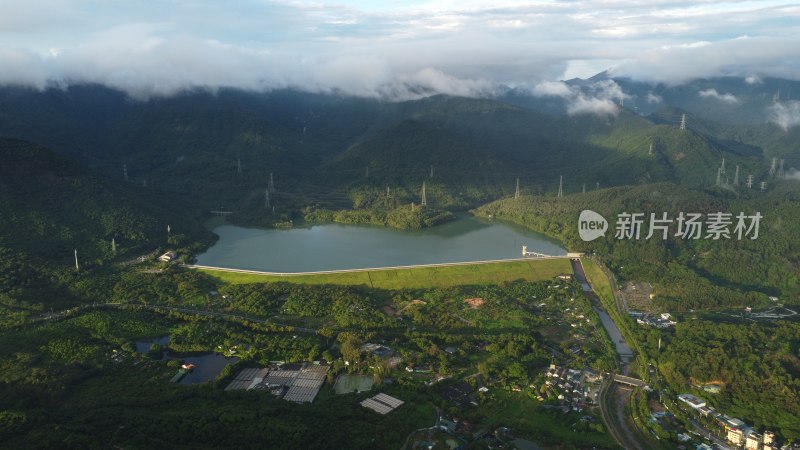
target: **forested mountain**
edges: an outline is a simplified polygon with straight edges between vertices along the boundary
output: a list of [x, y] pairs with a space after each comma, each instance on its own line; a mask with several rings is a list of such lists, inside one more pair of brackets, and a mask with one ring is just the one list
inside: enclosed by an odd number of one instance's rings
[[[204, 209], [224, 207], [235, 211], [233, 221], [270, 225], [276, 221], [300, 217], [302, 208], [353, 208], [357, 194], [379, 195], [390, 188], [397, 203], [419, 202], [422, 181], [428, 183], [430, 203], [442, 207], [475, 205], [513, 193], [517, 177], [526, 193], [556, 192], [562, 174], [566, 193], [601, 187], [668, 181], [694, 187], [713, 188], [723, 157], [731, 171], [738, 165], [742, 175], [766, 176], [773, 156], [784, 159], [787, 170], [800, 164], [795, 147], [797, 127], [785, 131], [768, 120], [773, 88], [795, 84], [770, 79], [757, 84], [728, 79], [697, 81], [682, 87], [650, 86], [600, 75], [592, 79], [567, 82], [578, 95], [586, 96], [610, 82], [624, 91], [628, 101], [614, 113], [565, 113], [570, 98], [537, 97], [512, 90], [492, 100], [437, 96], [411, 101], [395, 102], [284, 90], [260, 93], [231, 90], [185, 92], [174, 97], [133, 100], [116, 91], [93, 85], [34, 91], [15, 88], [0, 89], [0, 135], [30, 140], [69, 155], [120, 181], [125, 164], [130, 182], [185, 196]], [[276, 188], [270, 204], [277, 209], [264, 209], [264, 192], [271, 174]], [[700, 93], [712, 88], [738, 97], [735, 103]], [[688, 114], [688, 130], [678, 130], [681, 115]], [[701, 109], [707, 102], [723, 102], [721, 107]], [[643, 107], [646, 96], [659, 99]]]
[[0, 210], [2, 214], [0, 227], [0, 304], [11, 307], [69, 301], [68, 287], [79, 281], [74, 268], [74, 250], [78, 251], [78, 259], [83, 271], [88, 272], [109, 262], [133, 258], [162, 246], [196, 248], [212, 241], [213, 236], [194, 220], [195, 212], [186, 206], [185, 201], [160, 194], [139, 186], [111, 180], [41, 146], [20, 140], [0, 139]]

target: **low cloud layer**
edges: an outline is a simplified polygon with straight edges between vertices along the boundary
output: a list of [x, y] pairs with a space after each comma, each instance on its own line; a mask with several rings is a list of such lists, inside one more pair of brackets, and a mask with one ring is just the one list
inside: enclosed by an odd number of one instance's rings
[[[586, 77], [603, 70], [640, 80], [676, 84], [693, 78], [726, 75], [746, 77], [753, 82], [767, 76], [800, 79], [800, 51], [795, 28], [800, 19], [800, 6], [769, 0], [758, 2], [704, 2], [691, 6], [671, 0], [590, 2], [559, 0], [548, 2], [508, 0], [490, 6], [476, 0], [430, 0], [406, 6], [403, 2], [377, 3], [343, 0], [335, 4], [270, 0], [241, 3], [177, 0], [165, 0], [156, 7], [132, 0], [93, 3], [77, 0], [6, 1], [0, 7], [0, 83], [42, 88], [73, 83], [95, 82], [118, 88], [137, 98], [171, 95], [184, 89], [232, 87], [257, 90], [291, 87], [305, 90], [402, 99], [437, 93], [473, 96], [493, 95], [500, 86], [540, 86], [542, 81]], [[574, 99], [576, 110], [611, 110], [612, 98], [589, 94]]]
[[629, 97], [614, 80], [602, 80], [583, 87], [571, 86], [565, 83], [545, 81], [534, 86], [529, 92], [533, 95], [539, 97], [556, 97], [563, 98], [566, 102], [568, 115], [572, 115], [588, 113], [602, 115], [616, 115], [619, 111], [618, 103]]
[[736, 96], [730, 93], [721, 94], [715, 89], [711, 88], [711, 89], [702, 90], [698, 92], [698, 96], [705, 98], [710, 98], [718, 100], [724, 103], [731, 104], [735, 104], [739, 102]]
[[768, 108], [768, 116], [770, 121], [781, 127], [784, 131], [788, 131], [792, 127], [800, 125], [800, 101], [790, 101], [788, 102], [777, 103]]

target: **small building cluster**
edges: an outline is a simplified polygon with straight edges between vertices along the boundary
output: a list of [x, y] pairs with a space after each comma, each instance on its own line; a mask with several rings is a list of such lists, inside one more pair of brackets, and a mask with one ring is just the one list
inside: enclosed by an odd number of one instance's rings
[[776, 450], [780, 448], [775, 442], [775, 437], [774, 433], [770, 431], [766, 431], [762, 434], [750, 427], [743, 421], [715, 411], [714, 408], [707, 406], [705, 401], [691, 394], [686, 393], [678, 396], [680, 400], [704, 416], [709, 416], [714, 418], [720, 426], [724, 428], [728, 442], [738, 447], [744, 446], [745, 450]]
[[565, 410], [573, 410], [580, 411], [588, 404], [596, 404], [599, 395], [601, 376], [587, 369], [581, 370], [572, 369], [565, 367], [560, 367], [553, 363], [545, 372], [546, 377], [545, 386], [536, 399], [543, 400], [557, 398]]
[[629, 315], [634, 318], [635, 318], [638, 324], [662, 329], [674, 326], [677, 322], [673, 320], [672, 316], [668, 313], [662, 313], [658, 315], [652, 315], [648, 313], [629, 311]]
[[316, 363], [272, 365], [266, 368], [255, 368], [243, 369], [226, 388], [226, 390], [238, 390], [267, 389], [278, 398], [299, 403], [309, 403], [313, 401], [325, 380], [329, 366]]

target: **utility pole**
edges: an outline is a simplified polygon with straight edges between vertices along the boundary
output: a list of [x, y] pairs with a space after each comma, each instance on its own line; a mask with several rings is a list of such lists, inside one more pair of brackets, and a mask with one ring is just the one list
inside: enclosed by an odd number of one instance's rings
[[239, 157], [237, 160], [237, 173], [241, 174], [242, 172], [241, 160]]
[[387, 186], [386, 191], [386, 198], [391, 198], [390, 187]]
[[169, 224], [167, 224], [167, 232], [168, 236], [169, 236], [171, 232], [171, 228]]
[[273, 177], [273, 173], [270, 173], [268, 186], [268, 190], [270, 193], [274, 193], [275, 191]]
[[111, 245], [112, 249], [112, 253], [115, 254], [116, 254], [116, 245], [115, 240], [116, 239], [112, 238]]
[[423, 181], [422, 192], [421, 206], [425, 207], [426, 205], [427, 207], [426, 190], [426, 185]]
[[75, 266], [75, 270], [78, 271], [79, 271], [79, 265], [77, 253], [77, 249], [74, 249]]
[[583, 183], [582, 188], [582, 193], [584, 193], [585, 195], [586, 189], [586, 185], [587, 184]]
[[265, 190], [265, 208], [268, 207], [270, 207], [270, 200], [269, 189], [268, 186]]
[[599, 190], [600, 186], [600, 184], [598, 180], [596, 183], [596, 190]]
[[753, 181], [754, 176], [751, 174], [749, 175], [748, 175], [746, 184], [749, 189], [752, 189]]
[[128, 182], [129, 180], [129, 178], [127, 168], [127, 164], [123, 164], [123, 174], [124, 182]]
[[560, 198], [564, 197], [563, 196], [563, 175], [560, 175], [559, 184], [559, 188], [557, 197]]
[[514, 198], [517, 199], [520, 197], [520, 193], [519, 178], [517, 178], [516, 181], [516, 187], [515, 194]]
[[734, 185], [738, 186], [739, 182], [739, 165], [737, 165], [735, 166]]
[[432, 164], [430, 167], [430, 178], [432, 179], [434, 176], [434, 168]]
[[653, 144], [652, 141], [649, 145], [649, 147], [648, 156], [652, 156], [653, 152]]
[[680, 130], [685, 130], [686, 128], [686, 115], [685, 113], [681, 115]]

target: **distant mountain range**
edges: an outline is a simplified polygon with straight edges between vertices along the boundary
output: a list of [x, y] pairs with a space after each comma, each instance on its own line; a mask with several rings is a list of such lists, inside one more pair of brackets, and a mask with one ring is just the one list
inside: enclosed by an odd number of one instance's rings
[[[562, 175], [565, 193], [610, 186], [666, 181], [713, 190], [723, 157], [728, 170], [722, 175], [732, 182], [736, 165], [740, 167], [740, 182], [751, 173], [756, 180], [774, 181], [769, 173], [772, 158], [784, 159], [785, 170], [800, 166], [800, 126], [781, 128], [781, 118], [792, 121], [793, 96], [800, 97], [800, 83], [789, 80], [724, 78], [695, 81], [681, 86], [651, 85], [604, 75], [554, 84], [545, 89], [510, 89], [498, 98], [482, 99], [435, 96], [413, 101], [395, 102], [288, 91], [257, 93], [230, 90], [195, 92], [143, 102], [130, 100], [122, 93], [96, 85], [34, 91], [16, 88], [0, 88], [0, 135], [28, 140], [70, 156], [122, 182], [126, 166], [129, 183], [176, 194], [204, 209], [223, 207], [240, 212], [264, 208], [264, 195], [271, 173], [276, 188], [270, 205], [277, 206], [276, 214], [290, 215], [304, 207], [353, 207], [353, 192], [392, 190], [399, 202], [418, 201], [422, 182], [429, 184], [429, 202], [444, 207], [468, 206], [512, 194], [518, 177], [525, 193], [555, 193]], [[678, 129], [685, 114], [686, 130]], [[272, 216], [271, 210], [259, 214]]]

